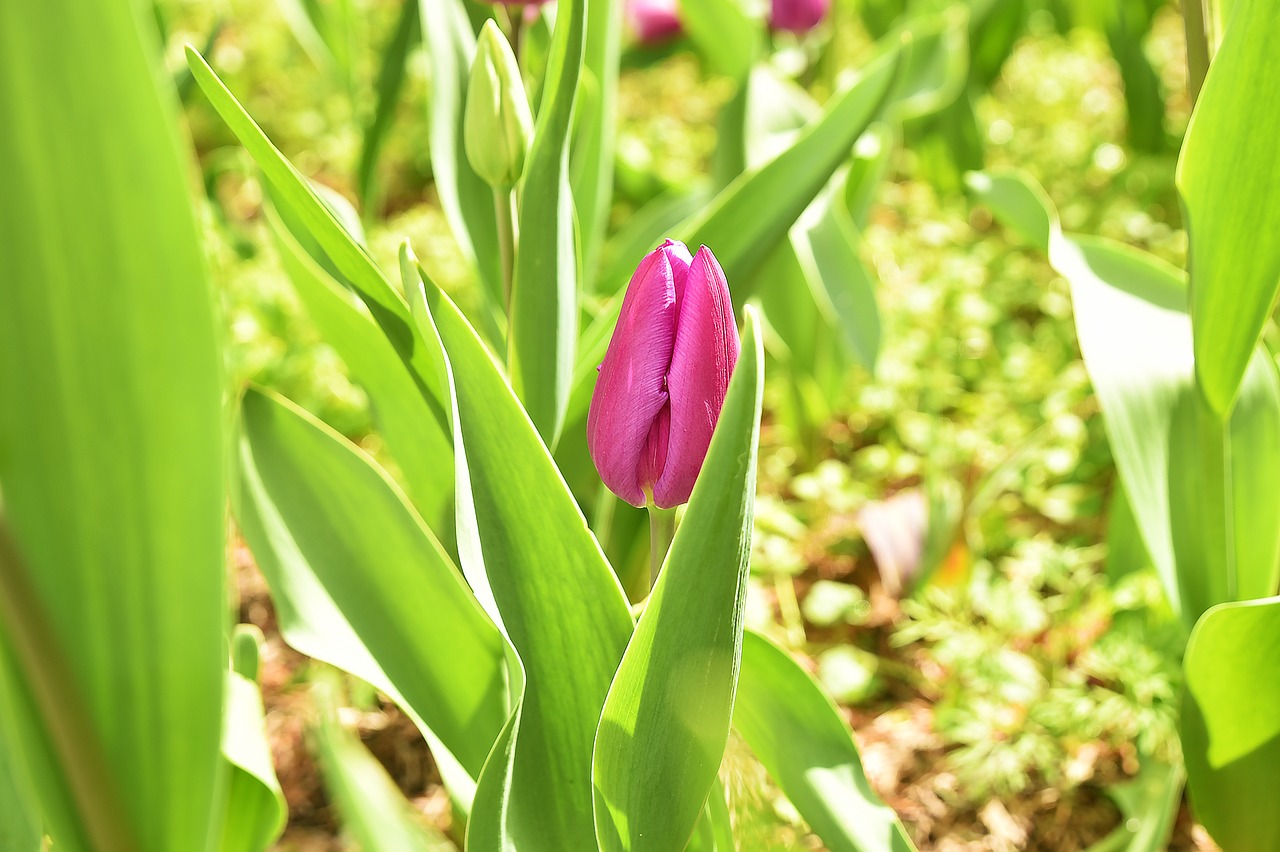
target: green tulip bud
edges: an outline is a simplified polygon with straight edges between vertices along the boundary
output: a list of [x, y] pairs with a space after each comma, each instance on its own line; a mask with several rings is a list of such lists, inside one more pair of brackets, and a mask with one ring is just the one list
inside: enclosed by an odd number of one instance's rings
[[471, 69], [464, 116], [464, 139], [467, 158], [475, 172], [494, 188], [505, 189], [512, 187], [522, 174], [532, 131], [532, 116], [518, 65], [508, 41], [491, 18], [485, 23], [479, 36], [477, 53]]

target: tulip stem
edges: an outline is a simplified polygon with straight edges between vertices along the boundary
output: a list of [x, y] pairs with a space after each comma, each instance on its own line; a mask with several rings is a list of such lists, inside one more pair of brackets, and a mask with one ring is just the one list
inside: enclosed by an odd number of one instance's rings
[[661, 569], [674, 537], [675, 529], [675, 509], [661, 509], [650, 501], [646, 507], [648, 511], [650, 524], [650, 545], [651, 589], [656, 583]]
[[494, 187], [493, 192], [497, 227], [506, 315], [509, 323], [511, 314], [515, 255], [517, 238], [516, 229], [515, 193], [513, 189]]

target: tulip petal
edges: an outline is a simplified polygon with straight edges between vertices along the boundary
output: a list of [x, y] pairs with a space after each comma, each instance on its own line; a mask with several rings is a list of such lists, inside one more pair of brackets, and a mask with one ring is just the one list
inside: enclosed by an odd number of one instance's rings
[[683, 282], [688, 270], [689, 254], [683, 245], [669, 242], [645, 257], [629, 283], [620, 312], [619, 319], [600, 370], [588, 415], [587, 438], [589, 451], [604, 483], [618, 496], [635, 506], [644, 506], [646, 482], [641, 480], [641, 465], [652, 424], [669, 399], [665, 380], [675, 342], [677, 281]]
[[711, 252], [703, 245], [694, 257], [678, 299], [674, 348], [667, 377], [670, 411], [669, 437], [664, 471], [654, 486], [654, 502], [661, 508], [669, 508], [687, 501], [706, 454], [741, 347], [730, 295], [723, 271]]

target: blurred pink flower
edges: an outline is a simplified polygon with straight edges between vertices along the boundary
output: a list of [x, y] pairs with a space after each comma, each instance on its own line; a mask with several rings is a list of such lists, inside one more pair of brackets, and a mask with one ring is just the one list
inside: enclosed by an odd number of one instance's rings
[[660, 508], [671, 508], [687, 501], [704, 460], [741, 347], [727, 283], [719, 263], [705, 245], [692, 258], [684, 244], [669, 240], [642, 260], [628, 286], [615, 330], [599, 372], [587, 419], [588, 449], [604, 483], [619, 497], [640, 508], [649, 498]]
[[772, 0], [770, 26], [774, 29], [802, 33], [807, 32], [817, 26], [826, 16], [830, 7], [830, 0]]
[[678, 14], [678, 0], [626, 0], [625, 12], [629, 25], [640, 42], [650, 44], [667, 40], [677, 35], [683, 30]]

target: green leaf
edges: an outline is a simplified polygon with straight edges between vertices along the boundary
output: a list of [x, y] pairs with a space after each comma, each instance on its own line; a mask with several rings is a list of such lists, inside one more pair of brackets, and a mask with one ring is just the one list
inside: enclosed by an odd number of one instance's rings
[[737, 80], [743, 80], [761, 51], [763, 39], [762, 24], [747, 13], [746, 5], [736, 0], [679, 0], [679, 17], [684, 29], [715, 72]]
[[352, 238], [333, 211], [274, 146], [199, 54], [187, 47], [187, 62], [200, 88], [258, 166], [272, 191], [272, 196], [283, 218], [303, 230], [320, 248], [344, 280], [361, 298], [424, 394], [431, 395], [431, 385], [437, 369], [416, 338], [406, 304], [362, 246]]
[[604, 238], [612, 198], [618, 110], [618, 82], [622, 37], [623, 5], [615, 0], [587, 0], [586, 40], [583, 66], [585, 75], [594, 81], [596, 94], [595, 107], [589, 120], [577, 120], [578, 131], [573, 148], [572, 185], [581, 236], [582, 267], [589, 277], [594, 272], [599, 251]]
[[17, 852], [38, 852], [42, 851], [43, 832], [38, 800], [23, 755], [23, 748], [16, 720], [7, 700], [4, 684], [4, 666], [0, 664], [0, 848]]
[[396, 462], [416, 508], [446, 549], [455, 553], [452, 434], [448, 416], [438, 401], [449, 399], [442, 372], [437, 368], [429, 377], [427, 394], [422, 393], [393, 347], [361, 303], [317, 265], [281, 223], [272, 205], [265, 204], [265, 216], [278, 248], [281, 261], [303, 305], [327, 344], [332, 346], [369, 395], [374, 420]]
[[[432, 286], [426, 294], [434, 321], [450, 359], [473, 506], [467, 511], [460, 498], [459, 541], [474, 541], [504, 629], [517, 652], [525, 680], [524, 691], [480, 780], [467, 848], [578, 849], [590, 844], [594, 835], [590, 789], [592, 740], [605, 696], [633, 627], [625, 596], [546, 449], [488, 351], [453, 304]], [[465, 566], [469, 548], [462, 548]]]
[[419, 0], [423, 44], [427, 53], [431, 83], [429, 106], [429, 147], [434, 183], [451, 230], [464, 256], [473, 261], [491, 305], [502, 306], [505, 299], [499, 257], [497, 222], [490, 188], [472, 169], [466, 156], [463, 138], [463, 114], [470, 71], [476, 48], [476, 37], [462, 3], [458, 0]]
[[[505, 676], [501, 638], [443, 550], [385, 473], [350, 443], [290, 403], [251, 389], [244, 398], [239, 456], [240, 484], [233, 507], [243, 532], [272, 590], [283, 635], [293, 648], [359, 676], [393, 698], [424, 731], [452, 793], [465, 810], [471, 798], [468, 779], [476, 779], [505, 719]], [[457, 761], [463, 773], [450, 772], [449, 755]]]
[[515, 263], [508, 344], [512, 385], [547, 446], [554, 447], [562, 427], [573, 374], [575, 344], [578, 330], [578, 262], [575, 245], [573, 200], [568, 173], [568, 142], [585, 47], [586, 21], [585, 0], [560, 0], [542, 97], [524, 179], [519, 216], [519, 243]]
[[[742, 175], [718, 195], [704, 213], [678, 230], [690, 247], [706, 245], [713, 249], [732, 287], [748, 280], [756, 267], [784, 237], [791, 226], [845, 160], [857, 139], [885, 105], [893, 86], [901, 54], [896, 48], [868, 65], [857, 84], [832, 99], [822, 118], [802, 134], [795, 144], [759, 170]], [[734, 301], [741, 301], [745, 294], [739, 286]]]
[[328, 790], [338, 810], [345, 833], [356, 842], [361, 852], [452, 852], [455, 848], [446, 838], [414, 817], [412, 808], [392, 779], [374, 756], [339, 721], [331, 683], [320, 682], [311, 688], [320, 720], [313, 730], [312, 743]]
[[882, 802], [867, 782], [855, 742], [834, 704], [817, 683], [787, 653], [762, 636], [748, 630], [744, 638], [738, 700], [734, 710], [733, 724], [799, 812], [832, 852], [873, 852], [915, 849], [894, 811]]
[[1266, 484], [1268, 473], [1280, 467], [1280, 381], [1269, 352], [1256, 346], [1239, 405], [1226, 429], [1205, 404], [1194, 383], [1191, 323], [1185, 312], [1186, 282], [1178, 270], [1134, 249], [1099, 238], [1063, 236], [1048, 198], [1025, 177], [1011, 174], [971, 176], [970, 187], [1007, 223], [1048, 253], [1051, 265], [1070, 281], [1081, 352], [1099, 400], [1110, 445], [1143, 538], [1172, 605], [1189, 627], [1206, 608], [1223, 601], [1273, 592], [1280, 578], [1280, 494]]
[[1185, 280], [1178, 270], [1136, 250], [1104, 239], [1062, 236], [1055, 212], [1040, 188], [1019, 175], [973, 175], [970, 185], [1005, 222], [1049, 253], [1051, 265], [1069, 280], [1080, 347], [1100, 403], [1112, 452], [1145, 544], [1175, 611], [1179, 611], [1188, 627], [1214, 603], [1275, 592], [1280, 551], [1280, 494], [1265, 483], [1280, 466], [1280, 381], [1267, 350], [1256, 346], [1240, 403], [1227, 428], [1209, 411], [1194, 383], [1192, 341]]
[[287, 806], [272, 764], [266, 736], [262, 699], [257, 683], [235, 671], [228, 671], [227, 676], [227, 702], [223, 720], [222, 754], [229, 767], [229, 787], [218, 852], [262, 852], [281, 834], [287, 821]]
[[[204, 848], [219, 796], [219, 738], [225, 661], [223, 428], [221, 364], [212, 297], [190, 197], [190, 164], [178, 136], [177, 98], [153, 58], [161, 54], [148, 18], [128, 3], [88, 4], [58, 0], [40, 6], [0, 4], [0, 163], [0, 254], [7, 264], [0, 304], [0, 491], [16, 558], [0, 557], [0, 607], [16, 659], [31, 724], [44, 730], [30, 748], [58, 760], [95, 848], [145, 852]], [[45, 802], [57, 848], [74, 848], [80, 838], [56, 836], [64, 826]]]
[[1267, 0], [1238, 0], [1222, 43], [1210, 68], [1189, 125], [1177, 169], [1177, 182], [1185, 207], [1190, 237], [1191, 314], [1194, 329], [1197, 378], [1210, 404], [1221, 417], [1229, 411], [1280, 289], [1280, 243], [1270, 237], [1280, 231], [1280, 163], [1267, 145], [1259, 145], [1256, 140], [1280, 137], [1280, 71], [1270, 47], [1280, 41], [1280, 16]]
[[383, 50], [381, 64], [375, 86], [376, 102], [370, 119], [364, 129], [359, 160], [356, 172], [356, 186], [367, 218], [372, 218], [380, 205], [382, 191], [377, 178], [377, 166], [385, 138], [394, 121], [406, 72], [408, 57], [421, 38], [418, 0], [401, 0], [401, 9], [396, 27]]
[[1182, 740], [1193, 813], [1223, 849], [1272, 849], [1280, 846], [1280, 812], [1274, 806], [1274, 792], [1280, 781], [1280, 689], [1280, 597], [1219, 605], [1204, 614], [1190, 637], [1184, 659], [1185, 685], [1182, 707]]
[[596, 735], [593, 778], [597, 838], [603, 850], [682, 850], [692, 834], [714, 783], [727, 740], [741, 654], [742, 624], [755, 497], [756, 460], [763, 389], [763, 350], [756, 311], [748, 308], [739, 359], [703, 467], [662, 570], [612, 683]]
[[900, 29], [909, 35], [911, 46], [904, 61], [894, 111], [897, 116], [906, 119], [917, 119], [937, 112], [955, 101], [965, 88], [969, 71], [968, 10], [965, 5], [949, 5], [942, 13], [922, 15]]

